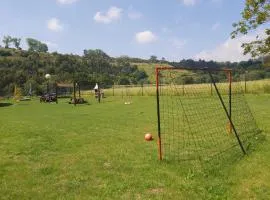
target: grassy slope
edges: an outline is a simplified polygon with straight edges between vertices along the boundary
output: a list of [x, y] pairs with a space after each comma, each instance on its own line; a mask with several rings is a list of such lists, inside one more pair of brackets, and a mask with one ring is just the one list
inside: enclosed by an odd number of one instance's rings
[[137, 65], [140, 70], [144, 70], [147, 74], [149, 77], [149, 81], [152, 83], [156, 82], [155, 81], [155, 67], [158, 66], [171, 66], [167, 64], [153, 63], [132, 63], [136, 65]]
[[91, 100], [92, 105], [81, 105], [74, 107], [63, 102], [57, 105], [53, 104], [40, 104], [36, 101], [24, 102], [7, 107], [1, 107], [0, 126], [0, 199], [54, 199], [58, 198], [67, 199], [186, 199], [270, 199], [270, 144], [269, 140], [270, 128], [270, 106], [269, 95], [254, 96], [248, 96], [248, 100], [255, 115], [259, 126], [266, 136], [266, 140], [257, 147], [256, 151], [238, 162], [218, 170], [210, 168], [197, 171], [190, 166], [187, 170], [182, 164], [158, 162], [155, 142], [146, 143], [143, 139], [144, 132], [156, 132], [156, 126], [155, 99], [151, 97], [133, 97], [133, 104], [124, 106], [121, 98], [117, 99], [107, 98], [105, 103], [98, 104]]

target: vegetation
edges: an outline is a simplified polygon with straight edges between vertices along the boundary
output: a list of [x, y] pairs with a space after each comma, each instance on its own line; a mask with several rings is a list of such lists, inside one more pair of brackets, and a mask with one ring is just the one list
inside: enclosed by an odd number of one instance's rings
[[31, 38], [27, 38], [26, 40], [29, 47], [28, 51], [29, 49], [29, 51], [42, 52], [46, 52], [48, 51], [48, 47], [47, 44], [41, 42], [35, 39]]
[[[119, 96], [126, 95], [127, 91], [129, 96], [155, 96], [156, 94], [156, 88], [155, 84], [145, 84], [143, 85], [132, 86], [116, 85], [112, 88], [104, 89], [104, 92], [106, 96]], [[244, 82], [244, 81], [240, 82], [241, 86], [241, 88], [246, 91], [244, 92], [247, 94], [258, 94], [269, 93], [270, 95], [270, 79], [263, 79], [265, 80], [248, 81]], [[185, 90], [185, 93], [193, 93], [191, 92], [196, 88], [202, 91], [202, 93], [211, 93], [211, 87], [210, 83], [206, 83], [208, 84], [195, 84], [179, 85], [178, 87], [180, 91]], [[90, 91], [87, 90], [82, 92], [82, 94], [88, 95]], [[222, 83], [217, 83], [218, 88], [219, 87], [223, 87], [221, 86], [226, 84]], [[238, 85], [237, 83], [233, 83], [233, 84]]]
[[[235, 29], [231, 34], [232, 38], [234, 38], [239, 34], [246, 34], [250, 31], [270, 22], [270, 1], [268, 0], [246, 0], [245, 7], [242, 13], [242, 19], [238, 23], [234, 23], [233, 26]], [[270, 53], [270, 29], [266, 28], [264, 32], [265, 33], [265, 37], [259, 37], [259, 35], [257, 35], [256, 40], [248, 43], [243, 43], [242, 46], [244, 49], [244, 54], [246, 54], [250, 53], [253, 57], [260, 56], [269, 55]]]
[[[16, 85], [22, 89], [22, 95], [28, 95], [30, 83], [33, 91], [33, 95], [39, 95], [45, 92], [47, 81], [44, 76], [47, 72], [52, 75], [51, 83], [56, 82], [64, 82], [69, 83], [75, 81], [79, 83], [82, 89], [93, 87], [95, 83], [99, 83], [103, 87], [109, 87], [114, 84], [120, 85], [139, 84], [146, 84], [155, 82], [155, 72], [154, 68], [158, 65], [177, 67], [196, 68], [208, 67], [209, 68], [223, 68], [225, 67], [237, 70], [233, 79], [239, 79], [245, 76], [247, 80], [256, 80], [270, 77], [270, 69], [264, 68], [261, 60], [252, 60], [243, 62], [235, 63], [228, 62], [220, 63], [212, 61], [207, 62], [203, 60], [195, 61], [190, 59], [177, 62], [168, 62], [163, 56], [160, 61], [156, 56], [152, 55], [149, 59], [131, 58], [127, 56], [122, 56], [117, 58], [111, 57], [100, 49], [92, 50], [84, 50], [82, 56], [69, 54], [62, 54], [55, 52], [49, 54], [47, 45], [33, 38], [27, 38], [28, 50], [21, 50], [20, 45], [21, 39], [9, 36], [5, 36], [3, 40], [6, 48], [0, 48], [0, 96], [8, 95], [12, 95]], [[195, 84], [199, 82], [210, 82], [209, 78], [197, 72], [193, 79], [187, 74], [181, 78], [181, 83], [190, 84]], [[227, 78], [225, 76], [216, 76], [217, 81], [221, 81]], [[15, 48], [11, 48], [12, 42]]]
[[29, 51], [4, 48], [0, 49], [0, 74], [2, 78], [0, 81], [0, 95], [11, 94], [14, 90], [14, 86], [17, 85], [22, 88], [24, 88], [24, 94], [27, 93], [30, 82], [34, 92], [34, 94], [38, 95], [44, 92], [44, 84], [46, 84], [45, 74], [48, 73], [53, 75], [51, 81], [64, 82], [71, 82], [75, 81], [81, 83], [79, 85], [91, 87], [97, 82], [104, 85], [112, 85], [113, 83], [122, 84], [135, 84], [139, 82], [144, 82], [147, 78], [147, 74], [143, 71], [138, 69], [136, 65], [128, 63], [119, 59], [115, 61], [102, 51], [100, 50], [85, 50], [83, 56], [58, 54], [57, 52], [51, 53], [46, 53], [39, 49], [44, 47], [39, 47], [42, 43], [37, 43], [37, 47], [30, 48]]
[[20, 49], [20, 45], [21, 39], [19, 38], [12, 37], [8, 35], [9, 36], [4, 36], [4, 37], [2, 41], [4, 43], [5, 47], [5, 48], [9, 48], [12, 43], [13, 43], [15, 48]]
[[[21, 39], [10, 36], [3, 36], [4, 49], [0, 46], [0, 134], [0, 199], [193, 199], [270, 199], [270, 144], [269, 140], [270, 128], [270, 95], [270, 69], [263, 66], [270, 66], [270, 29], [265, 29], [266, 37], [243, 45], [245, 55], [249, 53], [254, 57], [259, 56], [263, 58], [236, 63], [226, 62], [183, 60], [169, 63], [163, 56], [160, 60], [153, 54], [150, 59], [132, 58], [125, 56], [114, 58], [99, 49], [85, 49], [81, 55], [50, 53], [47, 44], [30, 37], [26, 39], [28, 50], [21, 49]], [[151, 83], [155, 82], [154, 68], [157, 64], [170, 67], [199, 68], [229, 68], [235, 70], [233, 80], [246, 80], [239, 83], [246, 87], [246, 97], [259, 127], [262, 131], [261, 137], [256, 137], [248, 148], [248, 155], [241, 157], [233, 155], [216, 163], [211, 161], [207, 163], [191, 161], [179, 163], [165, 160], [161, 162], [157, 160], [157, 146], [156, 107], [155, 90]], [[32, 89], [35, 96], [45, 92], [46, 84], [78, 82], [82, 90], [82, 96], [90, 103], [74, 107], [68, 104], [66, 99], [60, 99], [58, 104], [42, 104], [34, 96], [31, 101], [18, 101]], [[246, 6], [242, 14], [243, 20], [234, 24], [235, 30], [232, 34], [233, 39], [239, 34], [245, 34], [268, 22], [270, 9], [269, 0], [246, 0]], [[182, 73], [175, 79], [183, 91], [196, 87], [204, 92], [209, 88], [210, 77], [193, 69]], [[86, 89], [92, 88], [98, 82], [104, 89], [106, 98], [99, 104]], [[127, 87], [113, 88], [113, 84], [122, 85], [141, 85], [129, 88], [130, 95], [134, 96], [130, 105], [123, 105], [123, 91]], [[213, 73], [218, 86], [227, 78], [225, 74]], [[144, 141], [144, 133], [153, 133], [155, 141], [149, 142]], [[209, 118], [213, 117], [212, 112], [200, 106], [200, 111], [205, 113], [204, 117]], [[13, 95], [13, 99], [3, 100], [1, 96]], [[47, 73], [51, 74], [51, 80], [44, 79]], [[208, 134], [203, 129], [195, 134]], [[171, 109], [177, 110], [177, 104], [172, 104]], [[206, 145], [213, 144], [204, 138]], [[249, 95], [254, 92], [259, 95]]]
[[[152, 199], [211, 199], [270, 199], [270, 177], [269, 166], [270, 150], [269, 135], [270, 131], [269, 118], [270, 107], [269, 95], [248, 95], [248, 101], [255, 114], [255, 118], [259, 126], [264, 132], [266, 139], [256, 147], [256, 151], [250, 151], [249, 155], [233, 163], [229, 160], [220, 163], [221, 168], [192, 166], [186, 163], [161, 162], [157, 161], [156, 106], [154, 97], [133, 97], [131, 105], [124, 105], [121, 98], [108, 97], [100, 105], [93, 99], [87, 99], [91, 105], [78, 105], [76, 109], [62, 100], [57, 104], [41, 104], [37, 101], [24, 102], [1, 108], [0, 125], [0, 141], [1, 145], [0, 158], [0, 189], [1, 199]], [[154, 142], [144, 142], [144, 135], [147, 131], [154, 134]]]

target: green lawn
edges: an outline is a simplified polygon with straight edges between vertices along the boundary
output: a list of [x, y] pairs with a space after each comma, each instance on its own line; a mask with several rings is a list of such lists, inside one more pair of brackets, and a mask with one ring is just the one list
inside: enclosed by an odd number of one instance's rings
[[[247, 99], [260, 129], [262, 129], [265, 139], [257, 145], [256, 149], [243, 158], [229, 165], [224, 163], [223, 167], [195, 167], [194, 163], [162, 162], [157, 161], [156, 108], [155, 97], [132, 97], [133, 103], [125, 106], [121, 97], [108, 97], [100, 105], [91, 99], [89, 105], [79, 105], [75, 107], [62, 100], [57, 104], [41, 104], [37, 101], [14, 103], [10, 106], [0, 106], [0, 199], [270, 199], [270, 143], [269, 139], [270, 131], [270, 95], [248, 95]], [[155, 140], [151, 142], [144, 142], [144, 136], [145, 132], [153, 132]]]

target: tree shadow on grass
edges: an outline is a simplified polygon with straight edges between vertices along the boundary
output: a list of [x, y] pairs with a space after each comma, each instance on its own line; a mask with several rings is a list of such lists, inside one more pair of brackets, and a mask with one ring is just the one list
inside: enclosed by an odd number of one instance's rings
[[0, 103], [0, 107], [5, 107], [13, 105], [12, 103]]

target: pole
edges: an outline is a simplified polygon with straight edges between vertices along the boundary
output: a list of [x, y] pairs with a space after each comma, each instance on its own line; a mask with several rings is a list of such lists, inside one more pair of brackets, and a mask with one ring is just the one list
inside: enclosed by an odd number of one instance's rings
[[[232, 80], [232, 75], [230, 70], [228, 73], [229, 89], [229, 112], [230, 122], [232, 119], [232, 86], [231, 88]], [[229, 132], [231, 135], [232, 131], [232, 125], [229, 121]]]
[[246, 94], [247, 90], [246, 79], [246, 72], [245, 70], [244, 77], [244, 91]]
[[49, 94], [49, 79], [47, 82], [47, 94]]
[[156, 68], [156, 90], [157, 110], [157, 114], [158, 130], [158, 146], [159, 160], [162, 160], [162, 156], [161, 141], [161, 134], [160, 119], [160, 110], [159, 95], [159, 70], [160, 69]]
[[184, 86], [184, 82], [183, 80], [182, 87], [182, 94], [184, 97], [185, 93]]
[[143, 88], [143, 83], [141, 83], [142, 96], [144, 96], [144, 94], [143, 91], [144, 93]]
[[246, 152], [239, 137], [235, 127], [231, 119], [227, 109], [222, 98], [218, 89], [215, 82], [213, 77], [210, 71], [208, 71], [209, 74], [213, 84], [218, 96], [224, 110], [228, 119], [229, 119], [231, 125], [233, 130], [238, 142], [241, 149], [244, 155], [246, 154]]
[[80, 84], [78, 83], [79, 96], [80, 99], [81, 97]]
[[73, 96], [74, 106], [76, 106], [76, 84], [74, 80], [73, 82]]
[[56, 98], [56, 102], [58, 105], [58, 86], [56, 81], [55, 84], [55, 88]]
[[99, 104], [101, 100], [101, 92], [99, 87], [98, 89], [98, 100]]
[[112, 87], [113, 91], [113, 97], [114, 95], [114, 82]]

